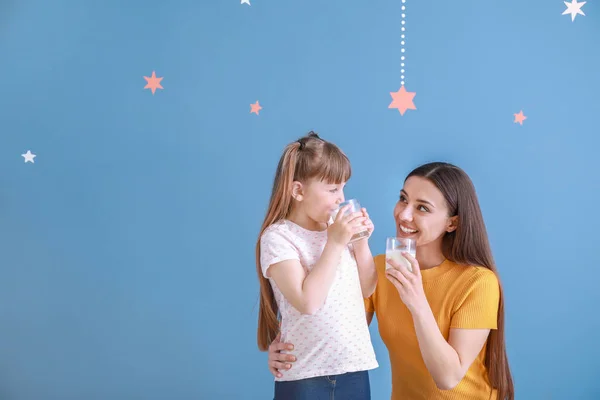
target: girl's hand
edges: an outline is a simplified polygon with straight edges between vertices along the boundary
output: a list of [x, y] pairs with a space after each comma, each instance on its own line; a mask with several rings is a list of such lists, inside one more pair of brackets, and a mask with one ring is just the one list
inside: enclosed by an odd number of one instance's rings
[[328, 228], [328, 240], [336, 244], [343, 246], [347, 246], [353, 235], [364, 229], [364, 225], [363, 224], [366, 219], [361, 211], [345, 215], [346, 211], [349, 209], [350, 205], [346, 205], [339, 210], [333, 223]]
[[374, 225], [372, 221], [371, 221], [366, 209], [367, 208], [362, 208], [362, 210], [361, 210], [363, 215], [366, 219], [363, 224], [367, 229], [368, 233], [368, 237], [364, 238], [366, 239], [370, 238], [374, 230]]

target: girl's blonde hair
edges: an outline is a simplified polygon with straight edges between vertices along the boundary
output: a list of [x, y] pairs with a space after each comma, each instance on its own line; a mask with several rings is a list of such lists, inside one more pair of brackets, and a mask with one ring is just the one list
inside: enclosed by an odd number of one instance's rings
[[348, 181], [351, 175], [351, 167], [347, 156], [335, 145], [320, 138], [316, 133], [311, 131], [305, 136], [294, 142], [287, 145], [279, 161], [275, 176], [268, 208], [258, 238], [256, 246], [256, 265], [258, 277], [260, 284], [260, 300], [257, 337], [259, 350], [266, 351], [276, 336], [279, 330], [279, 312], [272, 288], [268, 279], [263, 276], [260, 261], [260, 245], [261, 237], [266, 229], [273, 224], [288, 217], [292, 207], [292, 185], [294, 181], [305, 182], [311, 179], [316, 179], [333, 184], [338, 184]]

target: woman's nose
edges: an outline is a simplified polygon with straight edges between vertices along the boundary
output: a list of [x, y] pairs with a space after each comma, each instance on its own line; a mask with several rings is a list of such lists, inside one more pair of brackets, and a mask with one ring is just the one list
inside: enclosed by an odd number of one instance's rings
[[405, 208], [401, 209], [398, 216], [400, 220], [408, 221], [412, 221], [412, 213], [410, 207], [403, 207]]

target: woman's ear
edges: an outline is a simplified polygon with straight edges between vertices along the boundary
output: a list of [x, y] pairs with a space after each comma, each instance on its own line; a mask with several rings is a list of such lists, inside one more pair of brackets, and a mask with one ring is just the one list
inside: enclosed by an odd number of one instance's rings
[[458, 216], [454, 216], [449, 218], [448, 223], [446, 230], [448, 233], [453, 232], [458, 228], [459, 219]]

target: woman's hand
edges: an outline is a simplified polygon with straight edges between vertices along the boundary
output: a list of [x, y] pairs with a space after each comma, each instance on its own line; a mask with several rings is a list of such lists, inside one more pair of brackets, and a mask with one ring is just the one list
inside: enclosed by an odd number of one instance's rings
[[412, 272], [404, 266], [399, 264], [393, 260], [389, 258], [385, 261], [393, 267], [386, 270], [386, 277], [396, 288], [403, 302], [412, 313], [416, 311], [424, 309], [428, 304], [423, 288], [422, 278], [418, 262], [410, 253], [404, 252], [402, 254], [410, 263], [412, 267]]
[[276, 377], [280, 378], [282, 375], [280, 371], [281, 370], [285, 371], [290, 369], [292, 365], [292, 362], [296, 361], [296, 357], [290, 354], [281, 353], [281, 350], [286, 350], [290, 351], [294, 348], [293, 344], [289, 343], [281, 343], [280, 338], [281, 334], [278, 334], [269, 347], [268, 352], [268, 364], [270, 372]]

